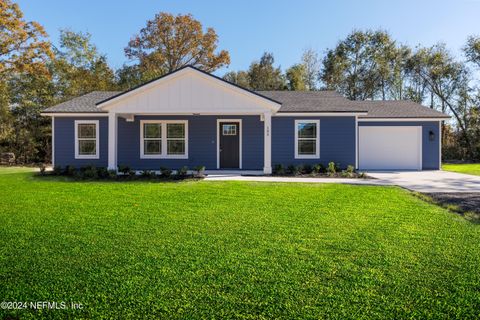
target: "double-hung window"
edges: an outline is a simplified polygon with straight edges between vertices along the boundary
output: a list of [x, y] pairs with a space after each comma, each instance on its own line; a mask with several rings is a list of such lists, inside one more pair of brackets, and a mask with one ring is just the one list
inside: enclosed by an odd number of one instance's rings
[[320, 149], [319, 142], [319, 129], [320, 125], [319, 120], [295, 120], [295, 159], [318, 159], [320, 155], [319, 153]]
[[184, 159], [188, 158], [188, 120], [142, 120], [140, 123], [141, 127], [140, 134], [141, 139], [140, 144], [140, 154], [141, 158], [158, 158], [169, 158]]
[[99, 120], [75, 120], [75, 159], [99, 159]]

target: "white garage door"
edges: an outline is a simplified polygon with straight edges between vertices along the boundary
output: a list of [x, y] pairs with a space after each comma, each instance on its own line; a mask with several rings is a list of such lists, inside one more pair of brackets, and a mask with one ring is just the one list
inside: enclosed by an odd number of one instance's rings
[[383, 126], [359, 126], [359, 168], [366, 170], [422, 170], [422, 128], [415, 126], [391, 126], [387, 127]]

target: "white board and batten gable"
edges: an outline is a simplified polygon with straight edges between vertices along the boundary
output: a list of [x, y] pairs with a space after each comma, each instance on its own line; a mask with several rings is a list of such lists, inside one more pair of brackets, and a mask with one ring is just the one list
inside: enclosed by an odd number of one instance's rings
[[132, 90], [98, 104], [98, 108], [119, 114], [248, 114], [254, 114], [275, 113], [281, 107], [280, 103], [258, 95], [254, 93], [231, 84], [192, 67], [186, 67]]

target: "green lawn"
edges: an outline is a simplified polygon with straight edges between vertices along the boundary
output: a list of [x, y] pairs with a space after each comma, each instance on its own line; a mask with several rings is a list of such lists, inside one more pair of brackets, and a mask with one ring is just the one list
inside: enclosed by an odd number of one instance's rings
[[167, 183], [139, 182], [73, 182], [34, 177], [28, 169], [0, 169], [0, 301], [64, 301], [84, 304], [82, 310], [0, 310], [0, 319], [17, 316], [21, 319], [38, 318], [162, 318], [245, 318], [256, 319], [285, 318], [397, 319], [408, 318], [477, 318], [480, 314], [480, 227], [446, 210], [427, 203], [399, 188], [366, 186], [228, 182], [189, 182]]
[[443, 164], [442, 167], [443, 170], [450, 171], [467, 174], [476, 175], [480, 176], [480, 164], [478, 163], [475, 163], [471, 164]]

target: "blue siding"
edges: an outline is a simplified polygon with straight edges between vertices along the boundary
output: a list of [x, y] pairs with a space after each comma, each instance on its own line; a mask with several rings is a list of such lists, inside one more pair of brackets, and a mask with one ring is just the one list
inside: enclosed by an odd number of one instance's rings
[[[187, 166], [192, 168], [198, 165], [204, 165], [208, 170], [216, 169], [217, 163], [217, 119], [242, 119], [242, 153], [243, 151], [242, 166], [243, 169], [263, 169], [263, 145], [264, 141], [263, 136], [263, 122], [260, 121], [260, 116], [237, 116], [233, 115], [224, 117], [218, 116], [136, 116], [134, 122], [127, 122], [124, 118], [119, 118], [118, 123], [118, 152], [117, 163], [120, 165], [126, 165], [138, 170], [158, 170], [161, 166], [177, 169], [183, 166]], [[140, 120], [148, 120], [188, 120], [188, 140], [189, 155], [188, 159], [140, 159]]]
[[[108, 117], [83, 117], [79, 118], [69, 117], [55, 117], [54, 122], [54, 132], [55, 138], [54, 140], [55, 144], [54, 148], [55, 152], [55, 165], [59, 165], [63, 167], [67, 165], [72, 165], [76, 167], [79, 167], [92, 164], [98, 167], [107, 167], [108, 163]], [[75, 120], [99, 120], [99, 159], [75, 159]]]
[[[439, 122], [435, 121], [429, 122], [408, 121], [410, 122], [359, 122], [358, 125], [361, 126], [422, 126], [422, 170], [436, 170], [440, 169], [439, 148], [440, 148], [439, 141]], [[435, 136], [434, 140], [430, 141], [429, 135], [430, 131], [434, 132]]]
[[[345, 167], [349, 165], [355, 165], [355, 150], [356, 146], [355, 139], [355, 117], [272, 117], [272, 166], [279, 164], [286, 166], [291, 164], [295, 165], [304, 164], [316, 164], [321, 163], [325, 165], [332, 161], [339, 163], [341, 167]], [[320, 120], [320, 159], [295, 159], [295, 120], [302, 120], [304, 119], [316, 119]]]

